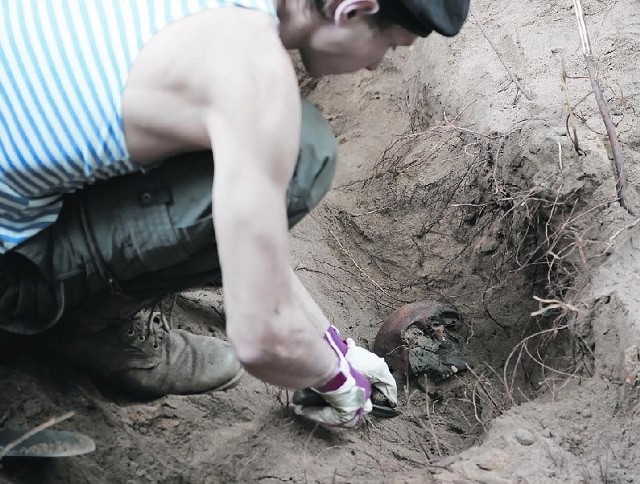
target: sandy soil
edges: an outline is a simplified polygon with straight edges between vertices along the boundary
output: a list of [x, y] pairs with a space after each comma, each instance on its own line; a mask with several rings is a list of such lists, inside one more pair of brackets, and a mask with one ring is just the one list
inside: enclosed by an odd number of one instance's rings
[[[141, 403], [128, 402], [74, 370], [19, 352], [0, 367], [0, 426], [27, 428], [72, 409], [77, 414], [58, 428], [84, 432], [96, 440], [97, 451], [84, 457], [43, 461], [4, 460], [0, 482], [471, 482], [496, 483], [595, 482], [640, 482], [640, 454], [634, 441], [638, 431], [640, 360], [640, 322], [639, 201], [640, 25], [637, 0], [583, 2], [603, 92], [617, 127], [629, 173], [628, 212], [618, 205], [611, 150], [586, 74], [572, 2], [557, 3], [478, 0], [465, 31], [454, 39], [431, 38], [386, 60], [378, 72], [305, 83], [305, 89], [330, 119], [341, 144], [342, 160], [333, 191], [318, 209], [293, 232], [293, 266], [331, 320], [359, 343], [369, 346], [382, 322], [397, 307], [427, 298], [456, 306], [466, 322], [460, 333], [463, 351], [473, 363], [473, 372], [463, 372], [441, 385], [423, 379], [400, 382], [402, 416], [389, 420], [373, 420], [357, 431], [323, 430], [294, 417], [284, 392], [247, 376], [239, 387], [225, 393], [164, 399]], [[203, 333], [221, 334], [221, 295], [201, 288], [180, 296], [172, 323]]]

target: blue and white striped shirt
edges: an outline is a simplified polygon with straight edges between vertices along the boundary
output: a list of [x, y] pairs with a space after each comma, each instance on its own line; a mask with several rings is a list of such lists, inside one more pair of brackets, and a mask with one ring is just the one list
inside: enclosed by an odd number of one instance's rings
[[0, 0], [0, 254], [12, 249], [56, 221], [62, 206], [62, 195], [99, 180], [134, 172], [140, 169], [130, 158], [125, 142], [121, 109], [122, 94], [131, 66], [144, 45], [157, 33], [171, 22], [207, 9], [236, 6], [260, 10], [276, 16], [273, 0]]

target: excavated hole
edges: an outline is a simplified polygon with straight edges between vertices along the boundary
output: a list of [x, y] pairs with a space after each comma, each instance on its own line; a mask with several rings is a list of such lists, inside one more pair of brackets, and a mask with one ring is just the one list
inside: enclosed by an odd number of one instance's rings
[[[478, 442], [495, 418], [512, 406], [543, 396], [558, 382], [589, 368], [578, 361], [573, 340], [564, 328], [562, 311], [551, 311], [535, 318], [530, 315], [540, 308], [533, 296], [553, 294], [564, 296], [573, 276], [570, 256], [551, 265], [546, 253], [550, 243], [559, 251], [570, 239], [552, 231], [575, 209], [578, 193], [553, 198], [552, 184], [533, 186], [508, 166], [522, 161], [508, 154], [520, 143], [520, 133], [493, 136], [491, 140], [456, 129], [420, 126], [416, 136], [405, 136], [391, 143], [376, 166], [375, 174], [359, 185], [362, 209], [357, 216], [339, 209], [334, 214], [335, 227], [349, 240], [338, 251], [348, 252], [351, 258], [367, 262], [360, 267], [380, 288], [364, 283], [360, 292], [379, 306], [381, 321], [402, 304], [429, 299], [455, 306], [463, 318], [455, 339], [463, 356], [470, 362], [471, 371], [450, 371], [443, 380], [443, 372], [425, 371], [418, 376], [401, 377], [401, 404], [419, 430], [431, 429], [438, 439], [434, 454], [452, 455]], [[417, 357], [420, 365], [433, 356], [434, 337], [410, 326], [402, 335], [407, 348], [426, 348]], [[451, 160], [447, 165], [437, 162], [442, 159]]]

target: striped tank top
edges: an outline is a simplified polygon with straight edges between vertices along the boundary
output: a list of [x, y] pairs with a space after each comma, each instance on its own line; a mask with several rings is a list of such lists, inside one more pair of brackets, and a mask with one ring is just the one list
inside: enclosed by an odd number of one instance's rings
[[207, 9], [235, 6], [263, 11], [276, 18], [274, 0], [1, 0], [0, 5], [0, 254], [10, 250], [55, 222], [62, 207], [62, 195], [97, 181], [141, 170], [130, 158], [125, 141], [121, 109], [122, 93], [133, 63], [144, 45], [163, 28], [172, 22]]

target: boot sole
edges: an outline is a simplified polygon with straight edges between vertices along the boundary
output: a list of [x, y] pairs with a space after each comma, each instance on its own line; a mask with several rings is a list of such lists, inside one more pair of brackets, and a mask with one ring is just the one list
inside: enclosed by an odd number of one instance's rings
[[220, 386], [213, 389], [212, 391], [225, 391], [233, 388], [237, 386], [242, 378], [245, 372], [244, 368], [241, 368], [235, 376], [231, 379], [225, 383]]

